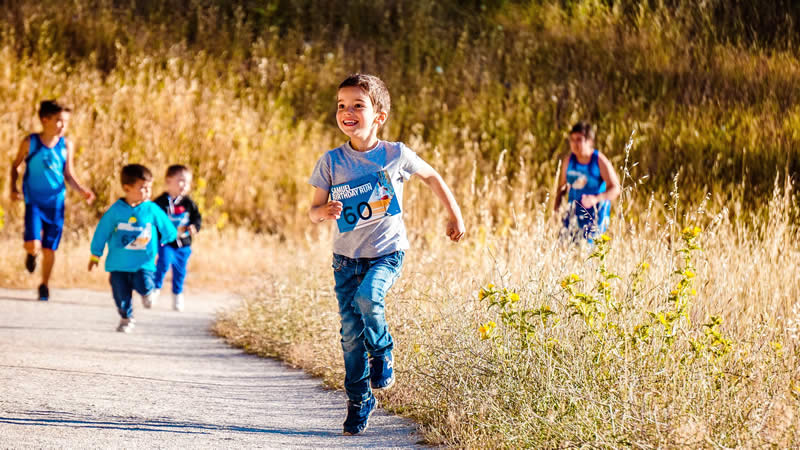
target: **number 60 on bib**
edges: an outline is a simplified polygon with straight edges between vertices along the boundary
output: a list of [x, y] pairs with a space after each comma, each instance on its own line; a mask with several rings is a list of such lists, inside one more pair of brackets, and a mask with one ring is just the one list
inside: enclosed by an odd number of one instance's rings
[[343, 203], [343, 209], [340, 217], [337, 221], [339, 232], [346, 232], [373, 224], [390, 216], [395, 215], [401, 212], [393, 187], [386, 171], [381, 171], [340, 184], [331, 187], [330, 194], [332, 200], [339, 201]]

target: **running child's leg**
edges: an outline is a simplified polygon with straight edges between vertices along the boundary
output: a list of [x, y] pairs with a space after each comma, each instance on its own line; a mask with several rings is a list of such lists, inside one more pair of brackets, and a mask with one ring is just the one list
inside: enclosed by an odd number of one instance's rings
[[367, 353], [364, 343], [364, 331], [363, 320], [354, 299], [362, 275], [358, 273], [359, 265], [358, 261], [335, 254], [333, 264], [335, 283], [335, 292], [337, 296], [341, 321], [340, 333], [345, 367], [345, 390], [349, 400], [355, 403], [360, 403], [372, 397], [370, 386]]
[[154, 274], [154, 285], [156, 289], [161, 289], [166, 274], [172, 262], [173, 248], [169, 245], [162, 246], [159, 246], [156, 264], [156, 270]]
[[42, 239], [41, 243], [43, 259], [42, 272], [42, 285], [46, 292], [51, 275], [55, 260], [55, 251], [58, 249], [63, 232], [64, 216], [63, 218], [63, 209], [52, 209], [47, 211], [42, 221]]
[[25, 267], [30, 273], [34, 272], [36, 265], [36, 257], [41, 246], [42, 223], [38, 208], [34, 205], [30, 204], [25, 204], [24, 236], [24, 246], [26, 253]]
[[191, 247], [182, 247], [177, 249], [173, 249], [173, 257], [171, 262], [172, 272], [172, 290], [173, 294], [181, 294], [183, 291], [183, 286], [187, 271], [188, 261], [192, 251]]
[[119, 313], [120, 317], [124, 319], [129, 319], [133, 317], [132, 293], [133, 291], [133, 273], [129, 272], [110, 272], [109, 280], [112, 290], [112, 294]]
[[154, 281], [155, 275], [152, 271], [142, 269], [132, 274], [132, 286], [134, 290], [144, 297], [148, 297], [156, 289]]
[[364, 339], [367, 349], [372, 357], [381, 357], [386, 353], [391, 351], [393, 347], [393, 341], [386, 322], [384, 309], [385, 305], [385, 296], [399, 276], [403, 264], [404, 252], [398, 251], [373, 260], [371, 262], [368, 270], [355, 293], [355, 301], [364, 323]]

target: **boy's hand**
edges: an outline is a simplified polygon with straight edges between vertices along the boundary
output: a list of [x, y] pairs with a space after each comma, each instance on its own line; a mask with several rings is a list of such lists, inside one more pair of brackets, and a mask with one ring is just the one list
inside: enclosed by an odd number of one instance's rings
[[196, 234], [198, 232], [196, 228], [193, 224], [190, 224], [187, 229], [188, 229], [189, 234], [192, 236]]
[[87, 202], [89, 204], [93, 203], [93, 202], [96, 198], [95, 194], [90, 190], [85, 190], [81, 193]]
[[89, 263], [88, 266], [88, 271], [92, 271], [92, 269], [98, 265], [99, 261], [96, 259], [92, 258]]
[[452, 241], [457, 242], [464, 236], [465, 232], [465, 226], [462, 219], [460, 218], [452, 218], [448, 221], [447, 226], [447, 235]]
[[11, 202], [23, 200], [24, 197], [23, 196], [20, 192], [15, 190], [16, 191], [11, 191], [10, 196]]
[[596, 195], [585, 194], [581, 196], [581, 202], [582, 206], [588, 209], [593, 207], [598, 204], [600, 200], [597, 195]]
[[328, 203], [322, 206], [320, 211], [322, 216], [320, 221], [325, 220], [334, 220], [338, 219], [341, 215], [342, 210], [343, 206], [342, 202], [338, 201], [329, 201]]

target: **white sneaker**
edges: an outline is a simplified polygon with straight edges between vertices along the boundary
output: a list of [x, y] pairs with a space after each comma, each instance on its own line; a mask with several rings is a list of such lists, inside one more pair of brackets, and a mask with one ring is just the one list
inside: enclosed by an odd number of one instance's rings
[[132, 331], [135, 326], [135, 319], [131, 318], [122, 318], [117, 328], [117, 331], [120, 332], [128, 333]]
[[181, 292], [180, 294], [173, 294], [173, 309], [176, 311], [183, 311], [184, 307], [184, 296]]
[[156, 304], [160, 296], [160, 289], [154, 289], [146, 295], [142, 296], [142, 300], [143, 306], [147, 309], [149, 309]]

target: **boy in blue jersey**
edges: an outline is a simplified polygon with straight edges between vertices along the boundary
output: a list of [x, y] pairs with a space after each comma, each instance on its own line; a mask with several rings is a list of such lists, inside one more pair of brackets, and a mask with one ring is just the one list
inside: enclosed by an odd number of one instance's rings
[[578, 122], [572, 128], [569, 135], [569, 143], [571, 151], [562, 161], [558, 187], [555, 197], [554, 211], [559, 214], [563, 194], [568, 193], [568, 206], [563, 218], [564, 229], [573, 239], [581, 237], [592, 243], [594, 239], [606, 231], [609, 225], [610, 209], [610, 202], [616, 199], [621, 192], [619, 179], [612, 165], [605, 155], [594, 148], [595, 132], [591, 124], [584, 122]]
[[192, 176], [191, 170], [183, 165], [170, 165], [166, 173], [166, 191], [158, 197], [154, 201], [168, 216], [178, 230], [178, 238], [174, 241], [159, 247], [155, 277], [155, 285], [156, 289], [153, 302], [159, 297], [164, 278], [168, 270], [172, 268], [172, 279], [173, 307], [174, 311], [182, 311], [184, 307], [184, 301], [183, 286], [187, 271], [188, 260], [192, 252], [192, 238], [201, 228], [202, 218], [197, 205], [188, 194], [191, 188]]
[[404, 183], [414, 175], [422, 179], [440, 200], [448, 216], [445, 233], [453, 241], [460, 241], [465, 231], [462, 216], [454, 196], [438, 172], [402, 143], [381, 141], [377, 137], [378, 130], [388, 119], [390, 108], [389, 91], [381, 80], [373, 75], [353, 74], [340, 84], [337, 96], [337, 125], [350, 140], [343, 145], [324, 154], [318, 161], [309, 181], [315, 188], [309, 217], [313, 224], [336, 219], [332, 264], [341, 321], [341, 340], [346, 374], [344, 384], [347, 397], [347, 415], [343, 425], [345, 435], [355, 435], [367, 429], [369, 417], [378, 405], [371, 389], [388, 389], [394, 382], [392, 349], [393, 343], [385, 318], [384, 310], [385, 296], [399, 276], [405, 252], [409, 245], [402, 217], [402, 196]]
[[125, 196], [114, 203], [100, 219], [91, 242], [91, 254], [88, 270], [90, 271], [97, 265], [107, 243], [108, 247], [108, 256], [105, 263], [105, 270], [110, 273], [110, 283], [114, 300], [121, 318], [117, 331], [129, 333], [134, 327], [132, 295], [134, 290], [140, 293], [145, 308], [151, 307], [151, 296], [155, 288], [154, 284], [155, 260], [158, 251], [160, 235], [160, 244], [171, 242], [177, 238], [177, 230], [165, 213], [154, 203], [149, 201], [152, 185], [152, 174], [145, 166], [132, 164], [122, 168], [121, 181]]
[[[16, 157], [11, 166], [11, 199], [15, 202], [24, 198], [25, 208], [24, 247], [26, 252], [25, 268], [31, 273], [35, 270], [37, 253], [41, 250], [43, 257], [41, 280], [38, 290], [39, 300], [46, 301], [49, 297], [49, 281], [63, 229], [66, 184], [77, 190], [90, 204], [96, 196], [80, 184], [75, 176], [73, 162], [74, 144], [64, 136], [69, 122], [71, 109], [54, 100], [41, 101], [38, 113], [43, 129], [40, 133], [34, 133], [25, 138], [20, 145]], [[26, 166], [22, 181], [23, 195], [17, 190], [18, 169], [24, 160]]]

